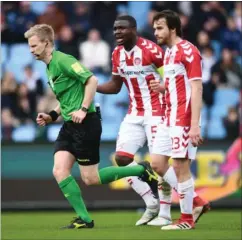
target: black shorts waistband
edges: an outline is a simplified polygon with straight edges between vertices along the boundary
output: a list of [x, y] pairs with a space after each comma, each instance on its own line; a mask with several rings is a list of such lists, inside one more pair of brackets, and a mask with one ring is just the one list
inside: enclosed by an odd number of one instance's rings
[[[98, 114], [95, 112], [89, 112], [91, 113], [87, 113], [86, 117], [87, 115], [89, 117], [90, 115], [90, 117]], [[64, 123], [75, 123], [71, 120], [67, 120], [69, 121], [64, 121]]]

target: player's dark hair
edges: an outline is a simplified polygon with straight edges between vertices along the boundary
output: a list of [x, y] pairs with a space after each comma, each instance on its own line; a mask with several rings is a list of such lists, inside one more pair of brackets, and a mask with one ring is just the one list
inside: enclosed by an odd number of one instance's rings
[[129, 22], [131, 28], [132, 27], [136, 28], [137, 27], [137, 23], [134, 17], [133, 17], [129, 15], [120, 15], [122, 16], [118, 16], [115, 21], [121, 20], [125, 20]]
[[175, 12], [171, 10], [164, 10], [160, 12], [159, 12], [155, 15], [153, 19], [153, 24], [156, 20], [157, 21], [162, 18], [166, 19], [167, 25], [169, 29], [176, 29], [176, 34], [180, 37], [182, 37], [182, 32], [181, 21], [178, 14]]

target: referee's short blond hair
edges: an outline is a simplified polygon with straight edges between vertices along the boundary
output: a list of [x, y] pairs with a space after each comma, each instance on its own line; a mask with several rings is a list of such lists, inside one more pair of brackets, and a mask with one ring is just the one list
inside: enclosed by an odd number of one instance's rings
[[53, 46], [54, 44], [54, 32], [53, 28], [49, 25], [45, 24], [37, 24], [32, 27], [27, 31], [24, 33], [24, 37], [27, 39], [31, 38], [33, 36], [37, 36], [41, 41], [45, 41], [48, 40]]

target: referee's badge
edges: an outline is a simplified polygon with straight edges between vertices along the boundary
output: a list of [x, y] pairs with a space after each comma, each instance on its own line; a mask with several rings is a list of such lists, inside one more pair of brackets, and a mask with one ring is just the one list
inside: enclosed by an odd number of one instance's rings
[[85, 71], [84, 70], [79, 62], [77, 62], [71, 65], [71, 66], [73, 70], [77, 73], [81, 73]]

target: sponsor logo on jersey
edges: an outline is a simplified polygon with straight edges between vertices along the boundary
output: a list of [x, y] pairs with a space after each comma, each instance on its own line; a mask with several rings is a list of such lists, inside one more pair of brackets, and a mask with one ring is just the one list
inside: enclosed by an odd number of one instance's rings
[[125, 71], [122, 69], [120, 70], [122, 74], [127, 75], [140, 75], [145, 74], [145, 71]]

